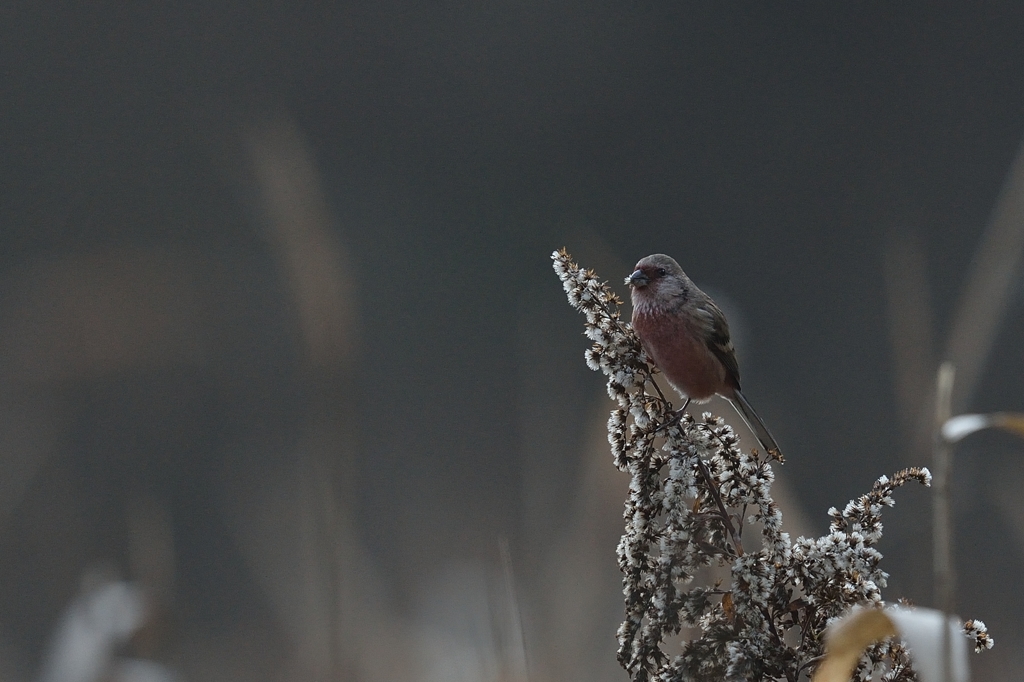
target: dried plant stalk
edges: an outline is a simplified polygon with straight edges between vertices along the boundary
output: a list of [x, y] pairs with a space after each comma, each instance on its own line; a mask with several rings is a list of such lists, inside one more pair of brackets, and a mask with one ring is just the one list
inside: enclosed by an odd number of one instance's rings
[[[624, 514], [625, 530], [618, 547], [619, 565], [624, 575], [625, 619], [618, 631], [619, 661], [635, 682], [699, 680], [786, 680], [793, 682], [814, 669], [822, 654], [825, 626], [854, 604], [883, 605], [881, 591], [887, 579], [876, 546], [882, 535], [881, 509], [894, 504], [893, 491], [911, 480], [929, 486], [931, 477], [926, 468], [910, 468], [877, 480], [870, 492], [848, 503], [843, 510], [831, 509], [829, 533], [819, 539], [791, 538], [782, 529], [782, 514], [771, 496], [774, 457], [741, 450], [738, 435], [720, 418], [710, 414], [678, 416], [656, 381], [656, 373], [631, 327], [621, 319], [621, 299], [592, 271], [579, 268], [564, 249], [553, 253], [554, 269], [562, 281], [570, 304], [586, 316], [585, 334], [594, 344], [585, 353], [587, 366], [606, 374], [608, 395], [617, 404], [607, 423], [614, 464], [632, 477]], [[904, 646], [891, 641], [870, 648], [855, 673], [863, 681], [878, 673], [889, 682], [914, 679]], [[731, 584], [695, 585], [699, 570], [710, 565], [729, 566]], [[667, 652], [668, 640], [686, 627], [696, 632], [674, 656]], [[972, 620], [969, 634], [987, 648], [992, 644], [984, 625]], [[760, 527], [759, 542], [750, 543], [743, 527]]]

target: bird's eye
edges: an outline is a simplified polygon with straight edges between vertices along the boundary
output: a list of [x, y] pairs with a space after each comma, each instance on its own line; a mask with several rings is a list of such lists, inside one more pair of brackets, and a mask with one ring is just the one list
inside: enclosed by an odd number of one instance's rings
[[664, 268], [659, 268], [657, 272], [658, 276], [662, 277], [666, 275], [667, 273], [666, 269]]

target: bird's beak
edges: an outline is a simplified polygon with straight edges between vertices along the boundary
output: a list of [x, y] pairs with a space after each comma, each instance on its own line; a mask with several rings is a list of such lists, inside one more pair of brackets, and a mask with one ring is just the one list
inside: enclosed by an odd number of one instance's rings
[[645, 286], [649, 283], [649, 279], [645, 273], [641, 270], [636, 270], [626, 279], [625, 283], [631, 286], [639, 288]]

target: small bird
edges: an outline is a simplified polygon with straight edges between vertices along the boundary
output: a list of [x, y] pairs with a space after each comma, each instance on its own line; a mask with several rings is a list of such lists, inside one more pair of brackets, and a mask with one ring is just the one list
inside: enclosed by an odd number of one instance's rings
[[679, 413], [692, 401], [701, 403], [718, 394], [730, 402], [768, 453], [781, 456], [781, 452], [774, 438], [741, 392], [738, 362], [725, 316], [712, 299], [692, 282], [673, 258], [663, 254], [653, 254], [640, 260], [626, 282], [630, 286], [633, 307], [632, 324], [646, 352], [665, 376], [668, 381], [686, 400]]

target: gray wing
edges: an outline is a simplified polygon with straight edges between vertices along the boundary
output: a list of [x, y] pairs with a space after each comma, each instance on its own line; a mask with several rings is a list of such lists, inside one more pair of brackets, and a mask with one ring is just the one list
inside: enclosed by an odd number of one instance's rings
[[738, 362], [733, 344], [732, 344], [727, 320], [722, 312], [710, 297], [705, 296], [697, 304], [697, 311], [699, 315], [706, 324], [708, 347], [724, 366], [729, 376], [733, 381], [737, 390], [740, 385], [740, 376]]

